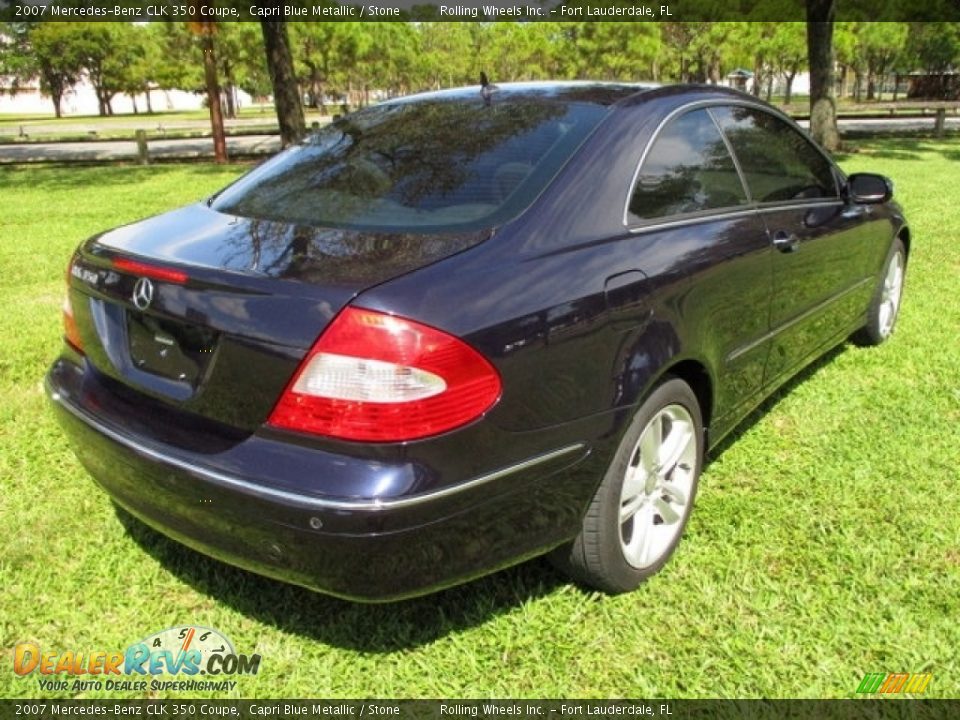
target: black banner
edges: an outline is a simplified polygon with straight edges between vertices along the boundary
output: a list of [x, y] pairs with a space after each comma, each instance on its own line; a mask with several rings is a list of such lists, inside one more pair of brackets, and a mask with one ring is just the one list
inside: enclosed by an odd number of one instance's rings
[[960, 716], [960, 700], [918, 700], [893, 698], [885, 700], [523, 700], [342, 700], [325, 699], [303, 700], [211, 700], [189, 699], [165, 700], [0, 700], [0, 720], [27, 720], [65, 718], [137, 719], [226, 718], [233, 720], [290, 720], [297, 717], [306, 720], [374, 720], [378, 718], [405, 720], [445, 720], [510, 718], [528, 720], [603, 720], [649, 718], [680, 720], [690, 718], [724, 718], [750, 720], [825, 720], [946, 719]]
[[[451, 0], [443, 3], [414, 0], [357, 0], [353, 2], [326, 0], [0, 0], [0, 19], [8, 21], [171, 21], [213, 22], [279, 20], [314, 22], [346, 20], [359, 21], [616, 21], [639, 22], [780, 21], [804, 21], [807, 17], [805, 0], [573, 0]], [[836, 0], [836, 21], [960, 21], [960, 2], [956, 0]]]

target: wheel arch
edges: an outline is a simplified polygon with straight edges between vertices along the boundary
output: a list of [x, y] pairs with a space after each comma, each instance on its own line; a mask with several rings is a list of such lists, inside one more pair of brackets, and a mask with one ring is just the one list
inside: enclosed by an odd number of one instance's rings
[[903, 244], [906, 254], [906, 259], [909, 259], [911, 246], [911, 232], [908, 226], [904, 223], [898, 230], [894, 238], [899, 238]]
[[714, 382], [706, 365], [697, 359], [687, 358], [671, 362], [666, 366], [649, 388], [644, 397], [648, 396], [652, 389], [659, 385], [665, 378], [674, 377], [683, 381], [690, 387], [697, 399], [700, 409], [705, 435], [705, 442], [704, 447], [709, 447], [709, 429], [714, 409]]

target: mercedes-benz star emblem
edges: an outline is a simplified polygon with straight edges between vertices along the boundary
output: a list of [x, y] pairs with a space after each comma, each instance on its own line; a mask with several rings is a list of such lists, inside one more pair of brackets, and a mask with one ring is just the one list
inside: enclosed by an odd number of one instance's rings
[[154, 286], [150, 279], [145, 277], [140, 277], [135, 283], [132, 295], [132, 300], [135, 306], [140, 310], [144, 310], [151, 304], [154, 294]]

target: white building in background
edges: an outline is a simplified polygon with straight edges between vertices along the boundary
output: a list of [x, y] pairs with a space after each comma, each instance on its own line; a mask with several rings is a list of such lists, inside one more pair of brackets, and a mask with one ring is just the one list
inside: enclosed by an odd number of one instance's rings
[[[754, 92], [754, 75], [752, 71], [742, 68], [738, 68], [728, 74], [722, 81], [724, 85], [748, 92]], [[801, 72], [796, 75], [792, 83], [792, 95], [809, 95], [810, 89], [810, 76], [808, 72]], [[773, 76], [772, 93], [779, 96], [784, 94], [786, 89], [786, 81], [781, 75]], [[767, 89], [765, 85], [759, 91], [759, 96], [764, 96]]]
[[[50, 97], [40, 92], [38, 83], [33, 83], [13, 96], [9, 92], [9, 82], [0, 77], [0, 114], [54, 114], [54, 106]], [[150, 93], [153, 112], [162, 112], [195, 110], [204, 108], [204, 93], [192, 93], [179, 90], [154, 90]], [[62, 106], [63, 116], [98, 115], [99, 108], [94, 88], [87, 79], [83, 79], [64, 95]], [[134, 105], [129, 95], [119, 93], [113, 97], [111, 105], [115, 114], [130, 114], [134, 112]], [[252, 98], [246, 93], [237, 88], [236, 93], [240, 108], [252, 104]], [[140, 94], [135, 97], [138, 112], [147, 112], [147, 102], [145, 94]]]

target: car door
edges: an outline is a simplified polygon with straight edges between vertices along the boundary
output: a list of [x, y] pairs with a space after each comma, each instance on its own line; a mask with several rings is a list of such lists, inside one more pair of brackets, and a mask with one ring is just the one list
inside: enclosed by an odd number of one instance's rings
[[[632, 232], [648, 235], [647, 256], [671, 257], [677, 271], [687, 275], [688, 282], [681, 297], [671, 298], [667, 312], [680, 313], [685, 336], [685, 353], [706, 360], [713, 370], [716, 421], [742, 406], [761, 390], [768, 349], [769, 305], [772, 286], [771, 249], [763, 222], [749, 203], [749, 198], [723, 136], [708, 110], [700, 107], [681, 112], [665, 123], [649, 146], [636, 175], [625, 219]], [[651, 262], [641, 265], [646, 272], [656, 263]]]
[[729, 105], [710, 109], [732, 147], [749, 192], [765, 224], [773, 252], [773, 293], [770, 309], [770, 349], [765, 378], [766, 385], [797, 369], [839, 336], [850, 331], [852, 324], [863, 311], [869, 292], [865, 258], [871, 253], [871, 242], [862, 222], [863, 207], [848, 207], [841, 199], [835, 170], [827, 158], [803, 134], [785, 120], [761, 108], [747, 105]]

